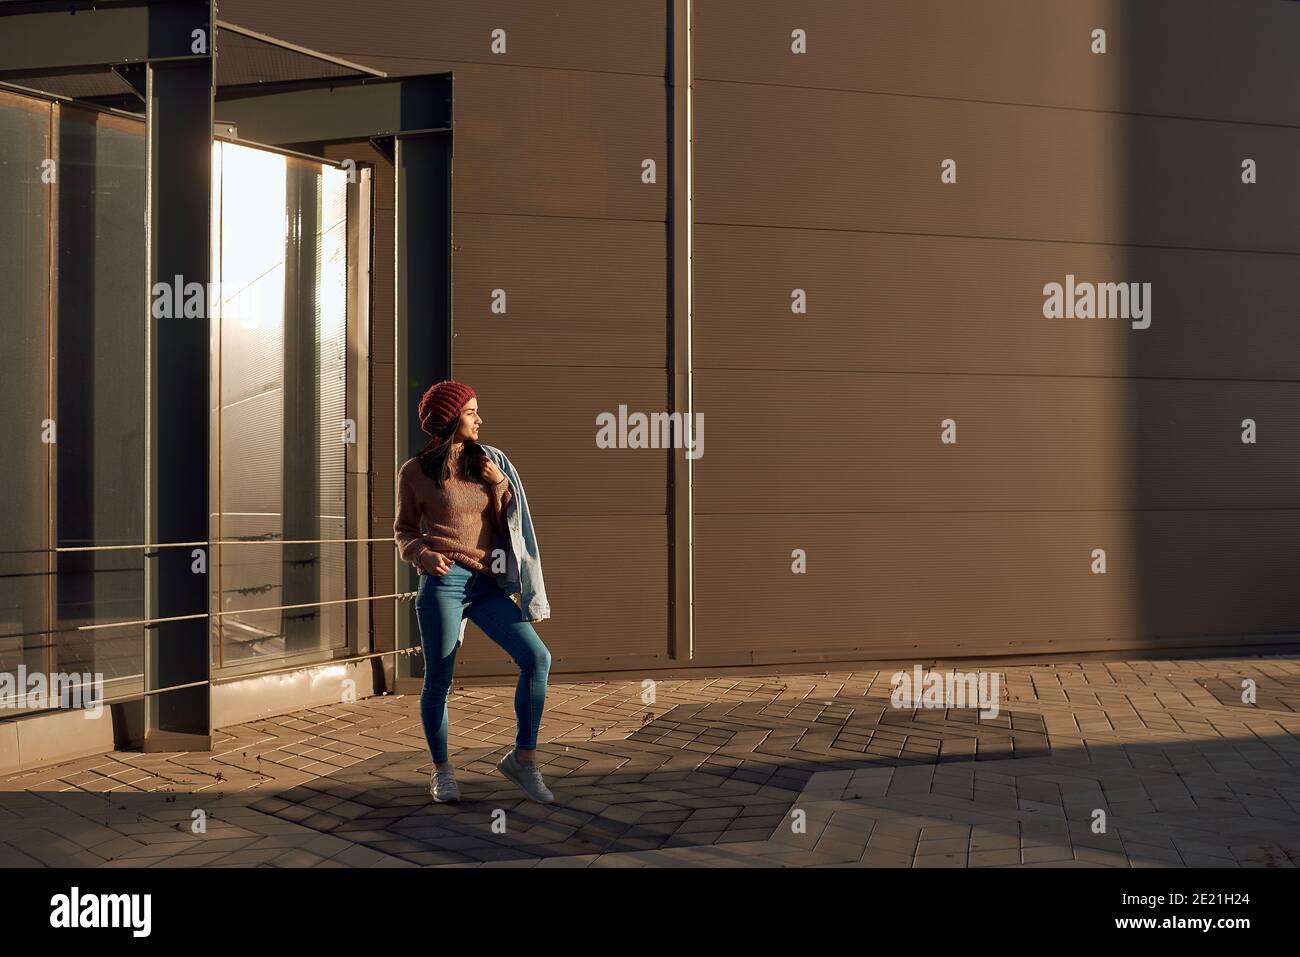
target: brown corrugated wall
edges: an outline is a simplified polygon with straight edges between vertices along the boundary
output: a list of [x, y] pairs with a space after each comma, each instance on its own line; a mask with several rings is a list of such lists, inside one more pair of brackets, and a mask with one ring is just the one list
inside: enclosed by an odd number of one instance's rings
[[[1295, 633], [1300, 616], [1297, 468], [1300, 464], [1300, 333], [1287, 317], [1298, 273], [1300, 184], [1286, 172], [1300, 162], [1300, 86], [1290, 52], [1300, 37], [1300, 7], [1279, 3], [885, 0], [869, 3], [702, 0], [695, 19], [695, 383], [711, 441], [696, 478], [696, 644], [702, 656], [745, 658], [759, 645], [769, 657], [906, 658], [1233, 644], [1241, 636]], [[1043, 285], [1079, 281], [1152, 283], [1152, 326], [1142, 330], [1121, 319], [1045, 319]], [[1240, 181], [1245, 157], [1271, 170], [1267, 186]], [[1269, 435], [1252, 446], [1240, 442], [1246, 417]], [[807, 555], [807, 574], [790, 573], [795, 548]], [[807, 311], [791, 312], [792, 291], [804, 290]], [[954, 161], [955, 183], [941, 181], [944, 161]], [[952, 420], [956, 442], [941, 442], [943, 422]], [[1094, 30], [1105, 30], [1105, 52], [1094, 52]], [[807, 53], [792, 52], [801, 30]]]
[[[1293, 309], [1300, 262], [1300, 73], [1300, 6], [1275, 0], [985, 1], [695, 0], [694, 8], [693, 329], [695, 407], [705, 415], [705, 455], [694, 464], [694, 658], [699, 666], [1172, 648], [1290, 640], [1300, 620], [1300, 434], [1300, 339]], [[225, 2], [222, 18], [395, 73], [455, 73], [454, 374], [479, 390], [485, 441], [503, 448], [521, 471], [537, 525], [554, 619], [538, 625], [561, 671], [630, 669], [670, 661], [669, 544], [685, 514], [672, 510], [663, 451], [595, 448], [597, 413], [664, 410], [673, 371], [668, 53], [671, 2], [368, 2]], [[392, 402], [391, 191], [376, 211], [374, 536], [391, 534]], [[1152, 284], [1152, 326], [1138, 330], [1122, 319], [1044, 319], [1043, 285], [1077, 280]], [[473, 629], [461, 674], [507, 673], [506, 658]], [[388, 563], [377, 553], [375, 589], [387, 591]], [[1259, 182], [1241, 183], [1242, 159], [1257, 161]], [[1259, 442], [1242, 444], [1242, 420], [1257, 422]], [[640, 182], [643, 159], [656, 160], [657, 183]], [[492, 30], [505, 30], [506, 53], [491, 53]], [[495, 289], [506, 291], [506, 315], [490, 311]], [[941, 443], [941, 422], [952, 419], [958, 441]], [[945, 159], [955, 160], [956, 183], [940, 181]], [[806, 574], [791, 572], [796, 549], [807, 556]], [[805, 292], [807, 312], [791, 311], [795, 289]], [[794, 30], [804, 31], [807, 53], [792, 52]], [[1106, 31], [1106, 53], [1093, 52], [1095, 29]]]

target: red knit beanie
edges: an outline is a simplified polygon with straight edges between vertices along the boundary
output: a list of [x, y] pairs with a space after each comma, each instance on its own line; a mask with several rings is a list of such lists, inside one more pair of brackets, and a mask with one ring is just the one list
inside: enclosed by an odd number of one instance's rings
[[435, 435], [439, 429], [457, 417], [469, 400], [476, 397], [474, 390], [468, 385], [452, 380], [444, 380], [433, 385], [424, 394], [419, 404], [418, 413], [422, 429], [426, 434]]

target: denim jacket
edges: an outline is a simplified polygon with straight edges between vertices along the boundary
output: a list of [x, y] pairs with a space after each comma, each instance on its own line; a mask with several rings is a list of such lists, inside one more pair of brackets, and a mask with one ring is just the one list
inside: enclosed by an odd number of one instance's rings
[[[522, 616], [525, 621], [541, 621], [550, 617], [549, 605], [545, 591], [537, 541], [522, 483], [516, 469], [503, 452], [493, 446], [478, 443], [510, 482], [512, 494], [506, 509], [505, 519], [509, 535], [505, 570], [495, 576], [498, 585], [509, 595], [519, 594]], [[462, 617], [458, 642], [463, 642], [468, 619]], [[490, 569], [496, 560], [496, 556], [490, 553], [485, 563]], [[427, 571], [421, 569], [419, 574], [428, 575]]]
[[550, 618], [550, 609], [545, 590], [538, 545], [523, 486], [516, 469], [503, 452], [493, 446], [478, 443], [509, 480], [513, 492], [505, 514], [510, 546], [505, 572], [496, 575], [497, 581], [508, 594], [520, 594], [520, 605], [525, 621], [540, 621]]

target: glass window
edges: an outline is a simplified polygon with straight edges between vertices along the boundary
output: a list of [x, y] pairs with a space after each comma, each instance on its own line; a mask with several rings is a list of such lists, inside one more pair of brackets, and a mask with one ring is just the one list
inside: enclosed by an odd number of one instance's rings
[[214, 667], [226, 669], [325, 659], [347, 647], [346, 605], [324, 603], [346, 598], [345, 444], [347, 257], [347, 175], [334, 167], [236, 144], [215, 143], [214, 222], [221, 224], [214, 248], [214, 276], [220, 287], [214, 366], [215, 419], [213, 439], [218, 465], [213, 488], [216, 552], [214, 587]]
[[[145, 138], [143, 124], [133, 119], [60, 104], [55, 113], [59, 149], [55, 277], [58, 441], [54, 478], [57, 545], [65, 549], [139, 544], [145, 540], [144, 499], [145, 371]], [[138, 622], [145, 617], [143, 549], [132, 548], [58, 552], [54, 578], [57, 668], [68, 675], [102, 675], [105, 699], [142, 690], [144, 631], [140, 624], [80, 631], [76, 627], [117, 621]]]
[[[0, 342], [0, 429], [6, 437], [5, 453], [0, 456], [0, 481], [8, 500], [25, 506], [0, 508], [0, 671], [15, 676], [45, 670], [48, 620], [47, 529], [48, 460], [50, 456], [48, 386], [51, 181], [44, 173], [51, 158], [50, 104], [0, 92]], [[0, 716], [15, 712], [21, 703], [21, 690], [12, 685], [8, 694], [0, 691]]]

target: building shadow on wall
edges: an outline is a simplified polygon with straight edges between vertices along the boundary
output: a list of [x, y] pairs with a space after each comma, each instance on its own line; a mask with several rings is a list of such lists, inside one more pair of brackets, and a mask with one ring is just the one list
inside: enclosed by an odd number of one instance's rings
[[[1129, 621], [1149, 656], [1172, 646], [1195, 647], [1200, 654], [1241, 649], [1282, 652], [1295, 649], [1300, 635], [1300, 498], [1300, 429], [1300, 328], [1294, 321], [1294, 287], [1300, 273], [1299, 244], [1292, 239], [1288, 253], [1278, 234], [1278, 190], [1294, 203], [1294, 187], [1285, 186], [1278, 153], [1286, 132], [1262, 125], [1152, 115], [1193, 99], [1170, 97], [1170, 64], [1149, 51], [1188, 51], [1203, 45], [1206, 26], [1194, 17], [1173, 17], [1167, 4], [1120, 3], [1120, 31], [1109, 54], [1120, 58], [1126, 102], [1122, 103], [1121, 197], [1127, 245], [1111, 249], [1112, 274], [1088, 279], [1150, 285], [1148, 328], [1115, 328], [1127, 357], [1127, 377], [1119, 382], [1127, 465], [1127, 541], [1113, 553], [1110, 574], [1127, 578]], [[1267, 170], [1253, 186], [1242, 182], [1243, 162], [1251, 158]], [[1224, 96], [1202, 96], [1208, 116], [1222, 117]]]

